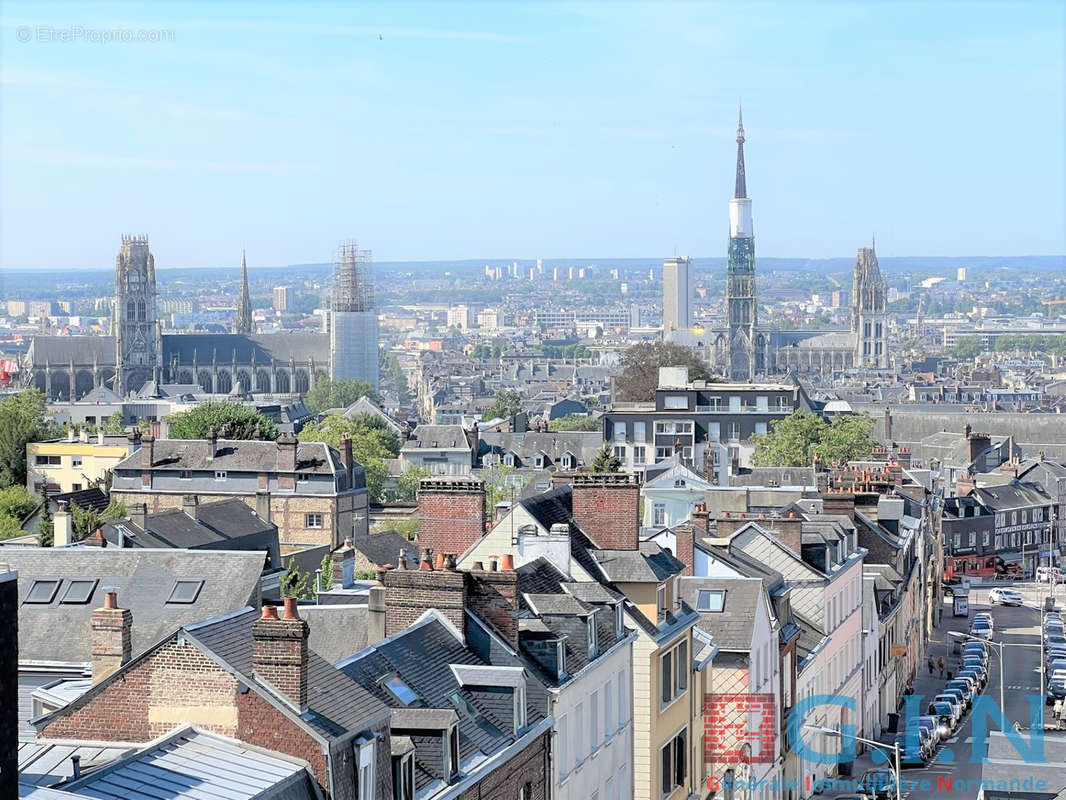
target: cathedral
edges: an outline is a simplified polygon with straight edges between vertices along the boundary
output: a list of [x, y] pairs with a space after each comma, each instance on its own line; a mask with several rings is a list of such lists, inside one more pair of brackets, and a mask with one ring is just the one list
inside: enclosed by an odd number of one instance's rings
[[758, 324], [752, 202], [748, 196], [744, 152], [745, 135], [742, 116], [738, 123], [736, 176], [734, 195], [729, 204], [729, 238], [726, 281], [725, 324], [702, 335], [680, 333], [673, 339], [705, 350], [716, 372], [735, 382], [751, 382], [787, 372], [830, 374], [857, 367], [888, 369], [887, 291], [873, 247], [859, 249], [854, 271], [851, 330], [778, 330]]
[[34, 336], [27, 353], [23, 380], [43, 391], [50, 400], [79, 400], [99, 389], [122, 396], [149, 391], [163, 383], [197, 387], [201, 393], [231, 395], [301, 395], [322, 378], [357, 378], [378, 386], [378, 323], [369, 286], [368, 255], [345, 244], [335, 265], [335, 283], [327, 332], [254, 333], [246, 260], [242, 253], [241, 285], [233, 334], [163, 333], [158, 317], [155, 262], [146, 236], [123, 236], [115, 267], [115, 293], [112, 314], [112, 336]]

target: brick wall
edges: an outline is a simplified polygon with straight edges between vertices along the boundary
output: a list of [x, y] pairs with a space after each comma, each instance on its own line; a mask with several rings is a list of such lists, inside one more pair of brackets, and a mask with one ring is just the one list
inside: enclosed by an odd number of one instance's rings
[[680, 575], [691, 576], [693, 572], [694, 550], [694, 541], [697, 534], [702, 535], [703, 531], [698, 531], [696, 524], [690, 521], [675, 527], [675, 557], [685, 565]]
[[547, 783], [550, 733], [546, 733], [532, 742], [506, 762], [498, 767], [484, 779], [463, 794], [463, 800], [514, 800], [518, 797], [523, 786], [529, 783], [531, 800], [545, 800], [549, 795]]
[[633, 550], [638, 548], [639, 526], [639, 486], [633, 476], [625, 473], [578, 473], [573, 476], [572, 505], [574, 522], [602, 549]]
[[516, 650], [518, 649], [518, 629], [517, 616], [518, 594], [518, 574], [513, 570], [493, 571], [475, 571], [468, 573], [468, 605], [471, 611], [494, 628], [496, 632]]
[[428, 609], [434, 608], [441, 612], [461, 633], [464, 629], [464, 609], [467, 599], [465, 573], [451, 570], [433, 570], [407, 569], [403, 570], [390, 570], [385, 576], [386, 598], [386, 637], [404, 630], [419, 619]]
[[485, 529], [485, 490], [483, 481], [468, 478], [460, 479], [429, 478], [421, 480], [418, 495], [418, 508], [419, 526], [418, 543], [421, 548], [429, 548], [435, 553], [441, 552], [459, 555], [467, 550], [483, 536]]
[[[236, 695], [238, 726], [234, 737], [242, 741], [305, 760], [311, 766], [311, 770], [324, 792], [328, 791], [329, 781], [327, 757], [323, 752], [322, 744], [301, 729], [296, 727], [287, 716], [254, 692]], [[355, 800], [354, 767], [350, 747], [346, 747], [348, 760], [334, 761], [334, 800]]]

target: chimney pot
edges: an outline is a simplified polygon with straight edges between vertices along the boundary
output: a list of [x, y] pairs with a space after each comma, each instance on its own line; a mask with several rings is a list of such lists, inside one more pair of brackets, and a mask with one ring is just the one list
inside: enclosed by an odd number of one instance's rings
[[418, 569], [425, 571], [433, 571], [432, 552], [428, 547], [423, 551], [420, 564]]
[[434, 561], [434, 569], [443, 569], [445, 566], [445, 554], [442, 552], [437, 552]]
[[290, 597], [284, 597], [284, 620], [296, 620], [300, 619], [298, 611], [298, 602], [296, 597]]
[[264, 605], [262, 609], [261, 619], [268, 620], [277, 620], [278, 616], [276, 607], [272, 605]]
[[495, 572], [498, 570], [498, 556], [490, 556], [490, 571]]
[[397, 569], [402, 570], [407, 570], [407, 560], [406, 555], [402, 550], [398, 556], [397, 565]]
[[514, 571], [514, 562], [513, 555], [508, 553], [502, 556], [500, 568], [504, 571]]
[[473, 565], [473, 571], [484, 571], [484, 561], [475, 561]]
[[110, 610], [115, 610], [118, 608], [117, 599], [117, 592], [113, 590], [108, 590], [105, 594], [104, 608]]

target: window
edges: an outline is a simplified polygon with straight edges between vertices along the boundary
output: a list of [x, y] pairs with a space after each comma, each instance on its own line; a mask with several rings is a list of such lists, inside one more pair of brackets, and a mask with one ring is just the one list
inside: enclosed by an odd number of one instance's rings
[[626, 450], [625, 446], [614, 446], [614, 455], [619, 461], [621, 465], [625, 465], [627, 462], [627, 457]]
[[711, 397], [707, 399], [711, 412], [720, 412], [722, 409], [722, 397]]
[[83, 460], [82, 456], [72, 456], [72, 467], [81, 467], [83, 464]]
[[58, 589], [61, 582], [60, 580], [36, 580], [33, 584], [25, 599], [25, 603], [36, 603], [44, 604], [51, 603]]
[[603, 737], [605, 740], [611, 737], [615, 729], [615, 721], [613, 717], [613, 692], [612, 679], [608, 678], [604, 686], [604, 732]]
[[647, 435], [646, 422], [640, 421], [633, 423], [633, 440], [636, 442], [643, 442], [647, 440]]
[[222, 481], [226, 480], [227, 476], [226, 471], [222, 470], [216, 470], [214, 476], [216, 481]]
[[666, 507], [665, 503], [657, 502], [653, 504], [653, 526], [666, 526]]
[[767, 422], [755, 422], [755, 433], [761, 435], [767, 435]]
[[599, 694], [596, 689], [591, 693], [589, 706], [590, 712], [590, 716], [588, 729], [589, 741], [589, 753], [593, 752], [598, 748], [599, 742], [600, 725], [599, 708]]
[[558, 721], [557, 734], [558, 762], [561, 774], [564, 775], [570, 771], [571, 763], [568, 759], [568, 718], [566, 714], [563, 714]]
[[312, 529], [321, 529], [323, 526], [323, 515], [320, 513], [307, 513], [305, 516], [305, 527]]
[[615, 620], [616, 636], [621, 638], [624, 634], [624, 611], [623, 604], [620, 602], [615, 605]]
[[515, 732], [516, 735], [526, 727], [527, 721], [526, 696], [525, 686], [521, 684], [515, 687], [513, 694], [513, 713]]
[[598, 655], [598, 645], [596, 627], [595, 612], [586, 619], [587, 629], [588, 651], [590, 660]]
[[740, 439], [740, 422], [732, 422], [729, 424], [728, 435], [730, 441], [735, 441]]
[[976, 532], [969, 532], [968, 538], [969, 546], [972, 547], [976, 546]]
[[669, 649], [660, 656], [661, 707], [664, 708], [683, 694], [687, 688], [687, 683], [690, 666], [688, 658], [688, 644], [687, 639], [683, 639], [678, 643]]
[[459, 734], [458, 725], [453, 725], [449, 730], [448, 734], [447, 761], [446, 780], [450, 783], [453, 779], [459, 775], [460, 754], [459, 745]]
[[71, 487], [71, 490], [75, 492], [83, 490], [82, 489], [82, 485], [79, 483], [73, 483]]
[[626, 441], [627, 426], [625, 422], [614, 422], [614, 441]]
[[656, 447], [656, 461], [660, 461], [669, 459], [673, 457], [673, 447]]
[[358, 793], [359, 800], [369, 800], [375, 797], [374, 790], [374, 747], [373, 742], [362, 741], [357, 747]]
[[60, 602], [64, 604], [84, 604], [89, 602], [96, 587], [98, 582], [96, 579], [76, 579], [71, 581]]
[[665, 797], [678, 788], [684, 786], [687, 778], [687, 759], [686, 732], [683, 728], [661, 748], [661, 794]]
[[59, 466], [61, 463], [61, 458], [57, 455], [37, 455], [35, 458], [35, 464], [38, 466]]
[[1043, 519], [1043, 509], [1037, 508], [1033, 509], [1032, 516], [1032, 522], [1041, 522]]
[[190, 604], [195, 602], [202, 587], [204, 582], [202, 581], [177, 581], [174, 586], [170, 595], [166, 602], [177, 604]]
[[382, 686], [400, 702], [407, 706], [409, 706], [419, 700], [418, 696], [397, 674], [393, 673], [385, 677], [380, 684]]
[[688, 410], [688, 397], [685, 395], [667, 395], [664, 399], [664, 408], [671, 410]]
[[1027, 511], [1022, 509], [1021, 514], [1021, 524], [1026, 524], [1027, 520]]
[[996, 527], [1003, 527], [1005, 524], [1005, 512], [998, 512], [995, 516], [995, 523]]
[[629, 684], [628, 676], [623, 672], [619, 674], [616, 684], [618, 692], [618, 728], [620, 729], [626, 725], [628, 721], [627, 689]]
[[1017, 525], [1017, 512], [1015, 511], [1016, 512], [1011, 512], [1011, 523], [1009, 523], [1013, 526]]
[[183, 480], [187, 480], [192, 479], [194, 473], [190, 470], [181, 470], [179, 474], [179, 478]]
[[545, 459], [543, 454], [537, 453], [534, 457], [534, 464], [535, 468], [539, 469], [543, 469], [545, 466]]
[[646, 465], [646, 448], [643, 446], [634, 446], [633, 450], [634, 458], [634, 465]]
[[988, 547], [990, 543], [990, 535], [988, 531], [984, 531], [982, 535], [982, 546]]
[[573, 746], [575, 762], [575, 767], [581, 763], [584, 759], [584, 754], [583, 750], [586, 739], [585, 728], [586, 730], [586, 720], [584, 710], [584, 702], [578, 702], [574, 715], [576, 724], [573, 733]]
[[709, 590], [703, 589], [698, 591], [697, 604], [697, 610], [718, 613], [723, 612], [726, 590]]
[[658, 587], [657, 594], [657, 608], [658, 620], [661, 621], [665, 616], [667, 610], [666, 605], [666, 592], [665, 585], [663, 585]]
[[393, 761], [393, 774], [394, 796], [395, 800], [414, 800], [414, 761], [413, 754], [409, 753]]

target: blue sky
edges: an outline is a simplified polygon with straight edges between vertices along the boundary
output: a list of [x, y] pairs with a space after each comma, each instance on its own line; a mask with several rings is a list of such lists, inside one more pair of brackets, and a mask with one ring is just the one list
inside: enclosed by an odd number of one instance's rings
[[[221, 3], [76, 5], [4, 2], [0, 47], [0, 266], [60, 268], [111, 264], [122, 232], [149, 233], [159, 266], [235, 265], [244, 246], [251, 265], [328, 260], [339, 239], [356, 238], [380, 260], [725, 255], [738, 98], [744, 102], [749, 195], [753, 198], [758, 254], [765, 256], [849, 257], [875, 233], [881, 255], [1001, 255], [1066, 253], [1065, 90], [1066, 5], [1058, 2], [684, 3], [507, 3], [484, 0], [468, 4]], [[170, 31], [165, 42], [38, 41], [47, 29]]]

